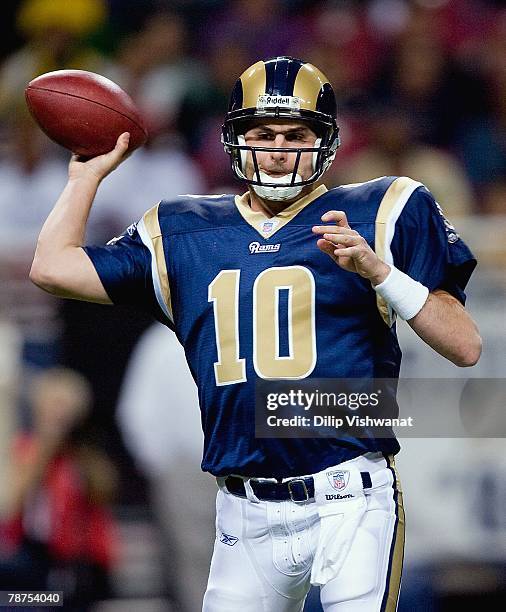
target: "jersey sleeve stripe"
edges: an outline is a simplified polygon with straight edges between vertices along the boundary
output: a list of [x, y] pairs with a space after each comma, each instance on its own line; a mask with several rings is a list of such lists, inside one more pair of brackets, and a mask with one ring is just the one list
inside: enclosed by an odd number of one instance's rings
[[144, 244], [149, 250], [151, 254], [151, 267], [153, 283], [157, 300], [160, 307], [169, 320], [174, 324], [171, 301], [170, 289], [161, 233], [158, 217], [158, 213], [159, 203], [146, 212], [137, 227], [140, 236]]
[[[404, 207], [415, 190], [423, 185], [407, 177], [399, 177], [393, 181], [385, 193], [380, 204], [376, 217], [375, 228], [375, 251], [378, 256], [388, 264], [394, 264], [391, 249], [391, 245], [395, 232], [396, 223]], [[378, 294], [377, 299], [377, 307], [383, 319], [387, 325], [392, 326], [395, 320], [395, 314], [389, 305]]]

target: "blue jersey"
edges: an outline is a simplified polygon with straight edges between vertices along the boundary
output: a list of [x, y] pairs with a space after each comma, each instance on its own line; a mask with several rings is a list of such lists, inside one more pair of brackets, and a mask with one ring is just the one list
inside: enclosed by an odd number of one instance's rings
[[426, 187], [408, 178], [389, 177], [328, 190], [322, 185], [271, 219], [249, 208], [247, 196], [182, 196], [177, 200], [158, 203], [121, 237], [102, 247], [85, 247], [112, 302], [129, 303], [148, 310], [159, 320], [174, 329], [185, 350], [187, 360], [198, 387], [205, 441], [202, 468], [218, 476], [230, 474], [277, 478], [313, 473], [369, 451], [395, 453], [400, 449], [395, 439], [356, 438], [264, 439], [255, 437], [255, 384], [258, 379], [355, 378], [397, 378], [402, 357], [396, 337], [394, 314], [378, 297], [368, 280], [340, 268], [330, 257], [319, 250], [311, 227], [322, 224], [321, 215], [330, 210], [344, 210], [351, 227], [359, 232], [384, 261], [392, 264], [431, 289], [443, 288], [465, 303], [464, 289], [476, 263], [470, 251], [457, 234]]

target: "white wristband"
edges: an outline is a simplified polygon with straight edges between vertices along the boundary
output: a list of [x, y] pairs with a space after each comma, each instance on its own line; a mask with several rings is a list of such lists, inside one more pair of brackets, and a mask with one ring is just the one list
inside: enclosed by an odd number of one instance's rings
[[381, 283], [374, 287], [375, 291], [384, 299], [403, 320], [408, 320], [414, 317], [423, 307], [429, 295], [429, 291], [427, 287], [415, 280], [389, 263], [391, 269], [386, 279]]

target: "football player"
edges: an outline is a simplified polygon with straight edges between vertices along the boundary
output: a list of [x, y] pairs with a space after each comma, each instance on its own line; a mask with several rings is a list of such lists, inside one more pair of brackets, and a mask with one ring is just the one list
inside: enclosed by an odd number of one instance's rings
[[425, 186], [407, 177], [385, 177], [327, 190], [321, 180], [339, 145], [335, 95], [327, 78], [315, 66], [293, 58], [279, 57], [255, 63], [242, 74], [233, 90], [221, 137], [236, 177], [248, 186], [244, 195], [185, 196], [156, 204], [121, 236], [105, 246], [83, 246], [86, 221], [99, 183], [126, 157], [129, 134], [122, 134], [112, 152], [85, 162], [73, 156], [69, 168], [69, 181], [40, 233], [30, 279], [55, 295], [104, 303], [136, 304], [176, 331], [197, 384], [205, 438], [202, 468], [218, 478], [217, 534], [204, 606], [205, 612], [294, 612], [302, 609], [310, 584], [321, 585], [321, 601], [326, 612], [361, 612], [396, 610], [404, 547], [404, 516], [401, 492], [393, 458], [400, 448], [393, 435], [379, 437], [367, 427], [358, 433], [337, 431], [334, 437], [255, 437], [255, 388], [257, 381], [398, 377], [401, 355], [396, 337], [395, 317], [403, 318], [424, 341], [458, 366], [472, 366], [480, 357], [481, 341], [476, 326], [464, 308], [464, 290], [476, 262]]

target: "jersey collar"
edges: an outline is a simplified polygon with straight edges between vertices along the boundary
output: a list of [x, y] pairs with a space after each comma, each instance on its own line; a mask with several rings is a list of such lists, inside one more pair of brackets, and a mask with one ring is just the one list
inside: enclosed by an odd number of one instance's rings
[[250, 208], [249, 201], [249, 191], [240, 196], [235, 195], [235, 204], [238, 210], [246, 222], [258, 232], [263, 238], [268, 239], [274, 235], [277, 231], [283, 227], [308, 205], [326, 192], [327, 188], [322, 184], [305, 196], [295, 201], [286, 208], [276, 215], [272, 217], [267, 217], [262, 211], [254, 211]]

